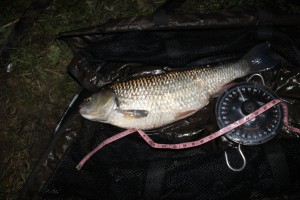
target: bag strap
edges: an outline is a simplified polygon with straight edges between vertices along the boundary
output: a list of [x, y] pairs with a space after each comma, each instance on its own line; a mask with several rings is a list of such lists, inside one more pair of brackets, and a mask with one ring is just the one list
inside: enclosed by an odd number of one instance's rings
[[146, 200], [155, 199], [159, 199], [160, 195], [161, 197], [161, 192], [165, 175], [166, 169], [166, 164], [167, 160], [165, 159], [161, 159], [163, 160], [154, 160], [150, 162], [146, 179], [145, 188], [145, 196]]

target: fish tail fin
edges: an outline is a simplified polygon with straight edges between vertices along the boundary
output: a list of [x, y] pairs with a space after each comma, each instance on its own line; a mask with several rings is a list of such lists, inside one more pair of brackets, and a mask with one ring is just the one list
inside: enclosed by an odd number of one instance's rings
[[256, 46], [249, 51], [249, 52], [242, 58], [248, 62], [250, 68], [249, 73], [253, 73], [263, 71], [268, 70], [277, 66], [280, 62], [280, 60], [275, 58], [274, 57], [273, 53], [274, 53], [271, 48], [269, 42], [266, 42], [257, 46]]

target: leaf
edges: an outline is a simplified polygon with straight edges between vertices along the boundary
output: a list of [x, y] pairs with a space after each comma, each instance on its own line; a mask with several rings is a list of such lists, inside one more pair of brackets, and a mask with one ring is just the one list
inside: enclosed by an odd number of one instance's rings
[[48, 50], [47, 56], [51, 63], [52, 65], [53, 63], [53, 65], [57, 63], [60, 57], [61, 51], [61, 50], [58, 46], [54, 45], [51, 45]]

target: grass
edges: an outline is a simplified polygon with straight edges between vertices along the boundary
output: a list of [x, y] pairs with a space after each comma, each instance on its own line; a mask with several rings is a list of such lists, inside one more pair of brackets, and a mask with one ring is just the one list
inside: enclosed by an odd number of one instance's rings
[[[16, 199], [19, 191], [22, 187], [31, 170], [43, 151], [59, 119], [72, 97], [78, 90], [80, 86], [67, 74], [66, 67], [72, 58], [72, 54], [66, 45], [61, 41], [55, 39], [58, 33], [103, 23], [112, 18], [119, 18], [151, 13], [163, 1], [137, 0], [106, 0], [102, 1], [93, 0], [77, 1], [79, 0], [61, 1], [56, 0], [45, 10], [30, 30], [22, 41], [13, 51], [10, 62], [12, 69], [11, 73], [1, 74], [0, 99], [1, 104], [0, 111], [0, 131], [1, 136], [0, 143], [0, 199]], [[0, 44], [4, 41], [24, 10], [29, 6], [31, 2], [26, 0], [12, 1], [5, 0], [0, 3], [1, 10], [6, 10], [0, 19]]]

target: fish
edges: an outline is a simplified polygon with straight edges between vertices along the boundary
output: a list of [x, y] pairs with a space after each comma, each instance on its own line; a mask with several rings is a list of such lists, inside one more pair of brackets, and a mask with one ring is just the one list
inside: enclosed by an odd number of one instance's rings
[[227, 84], [246, 75], [263, 71], [268, 70], [278, 65], [280, 61], [274, 58], [272, 50], [268, 42], [256, 46], [240, 59], [235, 61], [214, 66], [202, 67], [197, 67], [181, 70], [176, 70], [155, 75], [139, 77], [119, 82], [115, 82], [105, 86], [98, 92], [92, 95], [81, 104], [79, 111], [81, 116], [89, 120], [110, 124], [125, 129], [130, 129], [149, 130], [159, 128], [185, 118], [192, 115], [208, 104], [211, 97], [219, 91]]

